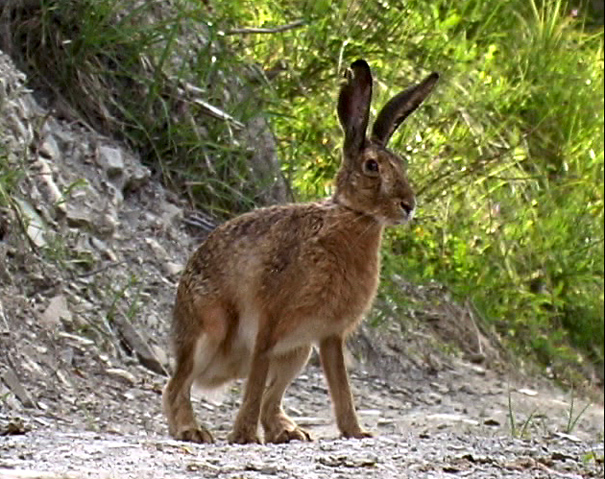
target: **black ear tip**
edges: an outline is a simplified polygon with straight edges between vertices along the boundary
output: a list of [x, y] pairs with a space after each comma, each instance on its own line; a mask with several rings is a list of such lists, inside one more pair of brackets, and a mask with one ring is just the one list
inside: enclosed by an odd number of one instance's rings
[[437, 72], [433, 72], [425, 78], [419, 85], [419, 88], [423, 90], [426, 89], [430, 90], [435, 86], [438, 81], [440, 77], [439, 73]]
[[369, 70], [369, 66], [368, 64], [365, 60], [361, 59], [359, 59], [357, 60], [351, 64], [351, 67], [352, 69], [357, 68], [368, 68]]
[[367, 75], [371, 75], [371, 70], [369, 65], [366, 61], [362, 59], [357, 60], [351, 64], [350, 69], [354, 72], [362, 72]]

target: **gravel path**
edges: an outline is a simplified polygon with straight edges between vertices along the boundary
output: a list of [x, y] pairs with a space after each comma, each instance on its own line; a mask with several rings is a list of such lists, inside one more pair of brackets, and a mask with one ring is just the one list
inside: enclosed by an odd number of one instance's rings
[[[593, 460], [583, 458], [589, 453], [586, 444], [575, 444], [565, 439], [539, 440], [519, 440], [508, 437], [472, 437], [444, 432], [433, 435], [389, 435], [363, 440], [321, 440], [314, 443], [262, 446], [232, 446], [222, 443], [206, 446], [188, 445], [163, 438], [144, 436], [122, 436], [93, 433], [63, 433], [48, 431], [39, 431], [29, 437], [15, 437], [7, 444], [25, 459], [12, 461], [15, 467], [25, 469], [29, 466], [53, 472], [59, 477], [98, 478], [171, 478], [175, 479], [195, 477], [229, 479], [250, 478], [318, 479], [355, 477], [381, 479], [409, 477], [426, 478], [472, 477], [476, 479], [499, 478], [569, 478], [602, 477], [603, 472]], [[0, 478], [26, 477], [16, 470], [0, 469]], [[603, 453], [602, 445], [594, 451]]]
[[[356, 370], [352, 376], [362, 422], [377, 434], [375, 438], [360, 440], [340, 440], [331, 417], [329, 398], [318, 368], [312, 365], [293, 385], [285, 403], [287, 411], [314, 434], [316, 442], [281, 445], [232, 446], [225, 442], [239, 399], [241, 384], [226, 392], [221, 402], [196, 399], [196, 409], [201, 420], [211, 427], [218, 439], [214, 445], [196, 445], [170, 440], [166, 434], [164, 421], [159, 409], [159, 390], [162, 382], [151, 376], [128, 386], [116, 382], [98, 386], [94, 392], [83, 387], [71, 400], [72, 406], [59, 405], [21, 417], [23, 434], [13, 434], [0, 438], [0, 478], [176, 479], [193, 477], [230, 479], [283, 478], [443, 478], [466, 477], [477, 479], [498, 478], [559, 478], [574, 479], [603, 477], [602, 407], [591, 406], [583, 413], [573, 434], [562, 433], [566, 422], [564, 396], [557, 396], [554, 390], [509, 389], [495, 373], [474, 371], [468, 364], [467, 381], [459, 382], [463, 369], [440, 375], [437, 382], [411, 382], [405, 388], [397, 388], [372, 375]], [[511, 432], [506, 407], [510, 396], [518, 424], [517, 439]], [[18, 426], [15, 415], [11, 423]]]

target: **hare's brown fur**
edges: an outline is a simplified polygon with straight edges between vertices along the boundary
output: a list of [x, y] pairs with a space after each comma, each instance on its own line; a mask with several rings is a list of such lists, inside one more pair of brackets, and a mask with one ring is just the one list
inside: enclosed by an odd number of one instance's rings
[[176, 369], [164, 392], [163, 401], [171, 435], [178, 439], [200, 442], [212, 442], [211, 434], [196, 423], [190, 401], [190, 389], [193, 381], [205, 388], [214, 388], [236, 378], [248, 378], [242, 405], [229, 440], [238, 443], [259, 442], [257, 431], [260, 419], [267, 442], [286, 442], [294, 439], [309, 440], [310, 435], [294, 423], [282, 410], [281, 401], [286, 388], [306, 363], [313, 344], [318, 344], [340, 431], [345, 437], [365, 437], [370, 435], [358, 425], [343, 357], [344, 340], [358, 323], [374, 298], [379, 278], [379, 251], [384, 225], [402, 223], [411, 216], [415, 202], [400, 159], [384, 147], [401, 118], [417, 107], [430, 89], [409, 100], [410, 94], [390, 110], [385, 106], [387, 118], [378, 119], [371, 140], [365, 137], [371, 90], [371, 77], [366, 63], [360, 60], [352, 65], [354, 75], [340, 93], [339, 114], [346, 134], [343, 165], [337, 177], [335, 197], [324, 202], [268, 207], [237, 217], [214, 230], [188, 262], [178, 288], [173, 321], [173, 333], [176, 356]]

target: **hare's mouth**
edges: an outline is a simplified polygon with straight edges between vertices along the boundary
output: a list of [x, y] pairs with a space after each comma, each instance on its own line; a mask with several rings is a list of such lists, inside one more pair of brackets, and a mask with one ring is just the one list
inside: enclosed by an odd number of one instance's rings
[[410, 211], [402, 211], [396, 216], [398, 217], [390, 218], [386, 219], [385, 224], [392, 226], [398, 226], [403, 225], [411, 221], [414, 217], [415, 209], [411, 209]]

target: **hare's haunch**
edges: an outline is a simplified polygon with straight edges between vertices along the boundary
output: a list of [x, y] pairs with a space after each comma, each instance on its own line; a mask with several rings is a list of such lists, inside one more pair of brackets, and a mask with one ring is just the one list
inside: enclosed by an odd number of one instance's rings
[[228, 440], [237, 443], [259, 443], [258, 422], [262, 423], [265, 442], [308, 441], [311, 436], [284, 413], [281, 404], [285, 390], [306, 363], [313, 344], [318, 345], [323, 368], [333, 402], [337, 424], [343, 436], [359, 438], [371, 435], [360, 426], [355, 411], [343, 354], [344, 341], [370, 306], [378, 286], [380, 237], [385, 226], [402, 224], [412, 217], [416, 203], [400, 157], [385, 147], [390, 137], [407, 116], [428, 96], [439, 76], [435, 73], [392, 98], [379, 113], [368, 137], [367, 130], [372, 89], [372, 74], [366, 61], [358, 60], [352, 64], [338, 98], [338, 116], [344, 132], [343, 161], [337, 176], [334, 197], [320, 202], [270, 207], [256, 210], [233, 219], [214, 230], [189, 260], [178, 287], [173, 320], [173, 335], [177, 367], [163, 393], [163, 404], [171, 435], [177, 439], [198, 442], [212, 442], [212, 434], [196, 422], [190, 400], [190, 390], [194, 382], [209, 390], [237, 378], [247, 378], [243, 401]]

